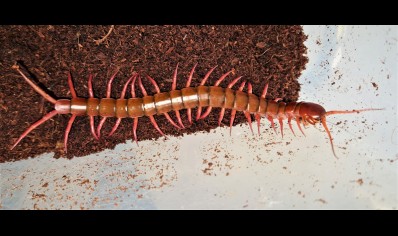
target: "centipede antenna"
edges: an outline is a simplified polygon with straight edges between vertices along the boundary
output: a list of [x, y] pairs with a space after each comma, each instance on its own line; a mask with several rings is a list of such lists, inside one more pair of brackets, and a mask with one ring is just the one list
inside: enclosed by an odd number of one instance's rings
[[326, 112], [325, 116], [333, 115], [338, 114], [347, 114], [358, 113], [366, 111], [385, 110], [383, 109], [385, 108], [370, 108], [366, 109], [362, 109], [354, 110], [349, 111], [349, 110], [344, 111], [340, 110], [335, 110]]
[[31, 87], [44, 98], [53, 104], [55, 104], [57, 100], [52, 97], [47, 93], [31, 80], [20, 70], [18, 65], [14, 65], [12, 68], [17, 70], [20, 74]]

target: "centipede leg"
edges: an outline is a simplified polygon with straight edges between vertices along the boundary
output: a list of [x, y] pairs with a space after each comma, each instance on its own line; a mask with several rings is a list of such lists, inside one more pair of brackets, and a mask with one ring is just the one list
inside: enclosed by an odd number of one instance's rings
[[[139, 117], [135, 117], [134, 119], [133, 128], [133, 133], [134, 139], [137, 144], [138, 147], [138, 144], [137, 133], [136, 133], [138, 125], [138, 121]], [[133, 78], [133, 80], [131, 84], [131, 94], [132, 98], [135, 98], [136, 97], [135, 90], [135, 85], [136, 79], [138, 75], [136, 74]]]
[[[108, 82], [107, 86], [106, 97], [106, 98], [110, 98], [111, 94], [111, 86], [114, 79], [118, 72], [117, 70], [113, 75]], [[100, 132], [107, 118], [108, 117], [103, 117], [100, 121], [99, 125], [97, 127], [97, 135], [99, 139], [101, 137]]]
[[[251, 114], [248, 112], [244, 112], [245, 116], [248, 121], [250, 129], [253, 135], [254, 135], [254, 134], [252, 126]], [[248, 93], [251, 94], [252, 94], [252, 86], [250, 82], [248, 84]]]
[[134, 139], [137, 144], [138, 147], [138, 144], [137, 133], [136, 133], [138, 125], [138, 117], [136, 117], [135, 119], [134, 117], [133, 129], [133, 133]]
[[267, 117], [267, 118], [271, 123], [271, 125], [275, 133], [276, 135], [277, 133], [277, 131], [272, 117], [270, 116]]
[[[232, 126], [235, 118], [236, 112], [236, 111], [234, 108], [231, 113], [230, 124], [230, 136], [232, 132]], [[240, 86], [238, 90], [241, 91], [243, 91], [243, 89], [246, 83], [246, 81], [243, 81]], [[231, 83], [235, 81], [236, 80], [237, 82], [237, 79], [235, 79], [235, 80], [231, 82]], [[231, 88], [233, 86], [232, 84]]]
[[67, 144], [69, 133], [71, 129], [73, 123], [76, 117], [76, 116], [74, 113], [68, 122], [65, 132], [64, 143], [64, 148], [66, 154], [67, 152]]
[[17, 146], [20, 141], [25, 137], [33, 130], [40, 125], [44, 123], [48, 120], [50, 119], [58, 113], [56, 110], [54, 110], [44, 116], [38, 121], [33, 124], [25, 131], [22, 134], [11, 148], [11, 150]]
[[283, 139], [283, 123], [282, 118], [277, 119], [279, 120], [280, 128], [282, 137]]
[[[149, 76], [147, 76], [147, 77], [155, 88], [155, 91], [158, 93], [160, 93], [160, 89], [158, 85], [154, 79]], [[171, 118], [168, 114], [169, 113], [163, 113], [163, 114], [170, 123], [178, 129], [181, 129], [181, 127], [176, 124]], [[140, 78], [139, 79], [139, 85], [145, 97], [146, 95], [147, 97], [147, 93], [144, 87]]]
[[295, 119], [299, 128], [300, 132], [301, 131], [304, 136], [306, 136], [301, 127], [299, 118], [296, 117]]
[[[125, 96], [127, 89], [128, 85], [134, 77], [136, 75], [133, 75], [125, 84], [121, 93], [120, 99], [124, 99], [125, 97]], [[113, 134], [117, 129], [121, 122], [122, 118], [118, 118], [114, 126], [111, 131], [108, 135], [109, 136], [113, 135]]]
[[289, 115], [288, 120], [288, 124], [290, 129], [294, 135], [295, 136], [296, 136], [294, 131], [292, 127], [291, 120], [292, 119]]
[[[232, 73], [232, 70], [224, 74], [215, 82], [214, 86], [219, 86], [220, 83], [231, 73]], [[210, 113], [212, 109], [213, 108], [209, 106], [205, 112], [200, 118], [201, 119], [203, 119], [207, 117]], [[219, 126], [221, 122], [219, 119]], [[222, 120], [222, 116], [220, 119]], [[224, 110], [225, 112], [225, 109]]]
[[[190, 87], [191, 82], [193, 77], [193, 74], [197, 65], [197, 62], [192, 69], [189, 75], [186, 85], [186, 87]], [[188, 108], [187, 111], [188, 120], [191, 125], [192, 123], [192, 114], [191, 110], [192, 112], [191, 108]]]
[[258, 131], [258, 135], [260, 135], [260, 127], [261, 117], [258, 113], [256, 114], [255, 115], [255, 119], [257, 122]]
[[[205, 85], [206, 82], [209, 77], [214, 70], [217, 66], [214, 67], [208, 71], [208, 72], [202, 80], [200, 84], [201, 86]], [[199, 106], [197, 111], [196, 120], [202, 119], [201, 118], [202, 107]], [[210, 113], [211, 109], [211, 107], [208, 107], [207, 111], [206, 112]]]
[[[149, 116], [151, 122], [155, 128], [159, 133], [167, 138], [165, 134], [162, 132], [152, 114], [151, 116]], [[142, 83], [141, 77], [139, 75], [138, 78], [138, 82], [141, 90], [144, 96], [147, 96], [147, 92]], [[160, 90], [156, 82], [149, 76], [146, 77], [151, 81], [151, 82], [154, 86], [156, 91], [159, 93], [160, 93]], [[166, 114], [165, 112], [164, 114]], [[166, 117], [167, 119], [167, 116]]]
[[[90, 130], [95, 139], [99, 140], [99, 139], [95, 131], [94, 116], [89, 116], [90, 122]], [[89, 98], [94, 98], [93, 88], [92, 85], [92, 81], [93, 77], [90, 73], [88, 81], [88, 88]]]
[[[173, 76], [172, 89], [172, 90], [176, 90], [177, 82], [177, 78], [178, 66], [178, 62]], [[178, 122], [181, 127], [178, 128], [185, 128], [185, 127], [182, 122], [180, 114], [178, 110], [175, 110], [175, 112], [177, 119]]]

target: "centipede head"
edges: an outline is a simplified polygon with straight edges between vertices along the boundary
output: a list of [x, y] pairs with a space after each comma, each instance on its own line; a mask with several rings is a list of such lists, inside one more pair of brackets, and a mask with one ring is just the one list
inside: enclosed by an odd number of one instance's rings
[[331, 145], [334, 156], [337, 158], [337, 156], [335, 152], [333, 141], [331, 134], [326, 122], [326, 117], [330, 115], [339, 114], [347, 114], [358, 113], [366, 111], [382, 110], [384, 109], [376, 109], [372, 108], [356, 110], [347, 111], [342, 111], [336, 110], [327, 112], [322, 106], [318, 104], [312, 103], [303, 102], [300, 106], [299, 114], [302, 119], [303, 123], [307, 122], [313, 125], [314, 125], [319, 122], [321, 123], [328, 135]]

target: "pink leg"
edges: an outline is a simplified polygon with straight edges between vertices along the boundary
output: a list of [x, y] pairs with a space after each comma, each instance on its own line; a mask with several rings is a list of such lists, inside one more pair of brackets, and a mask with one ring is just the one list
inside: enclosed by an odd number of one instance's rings
[[188, 108], [187, 111], [188, 120], [191, 125], [192, 123], [192, 113], [191, 108]]
[[[94, 120], [94, 116], [89, 116], [90, 122], [90, 128], [91, 132], [95, 139], [99, 140], [99, 139], [95, 131], [94, 125], [95, 127]], [[89, 97], [92, 98], [94, 97], [93, 89], [92, 85], [92, 81], [93, 77], [90, 73], [88, 81], [88, 89]]]
[[18, 139], [15, 143], [11, 148], [11, 150], [14, 149], [17, 144], [33, 130], [37, 127], [45, 122], [50, 119], [57, 114], [58, 114], [56, 110], [54, 110], [52, 111], [41, 118], [41, 119], [30, 126], [29, 127]]
[[91, 132], [95, 139], [99, 140], [98, 135], [97, 137], [94, 125], [94, 116], [91, 116], [89, 117], [90, 121], [90, 128]]
[[138, 124], [138, 117], [136, 117], [135, 119], [134, 117], [133, 131], [134, 139], [137, 144], [138, 147], [137, 133], [136, 135], [136, 132]]
[[221, 122], [223, 119], [225, 111], [225, 108], [222, 108], [220, 112], [220, 113], [218, 121], [218, 126], [220, 126]]
[[261, 96], [263, 98], [265, 98], [267, 93], [268, 87], [268, 83], [267, 83], [264, 88]]
[[[214, 85], [215, 86], [219, 86], [220, 83], [231, 73], [233, 72], [231, 71], [230, 71], [226, 73], [219, 78], [220, 79], [216, 81]], [[207, 117], [210, 113], [212, 109], [213, 108], [209, 106], [206, 111], [200, 118], [201, 119], [203, 119]], [[219, 120], [219, 126], [220, 124], [221, 120], [220, 122]], [[225, 112], [225, 109], [224, 110]], [[222, 118], [221, 119], [222, 121]]]
[[275, 134], [277, 134], [277, 133], [273, 119], [271, 116], [266, 117], [268, 118], [268, 119], [271, 123], [271, 125], [274, 130]]
[[[177, 82], [177, 76], [178, 66], [178, 62], [173, 76], [172, 89], [172, 90], [176, 90]], [[176, 126], [179, 128], [182, 127], [180, 128], [185, 128], [185, 127], [182, 122], [180, 114], [178, 110], [175, 111], [175, 112], [178, 122], [180, 126], [181, 127]], [[169, 121], [172, 121], [170, 117], [168, 116], [170, 118]]]
[[97, 127], [97, 131], [96, 129], [97, 133], [98, 138], [100, 138], [100, 134], [101, 136], [100, 132], [107, 118], [108, 117], [102, 117], [100, 121], [98, 126]]
[[244, 112], [245, 116], [248, 121], [250, 129], [253, 135], [254, 135], [253, 128], [252, 127], [251, 116], [249, 112]]
[[159, 133], [167, 138], [167, 137], [162, 131], [159, 127], [155, 120], [153, 116], [149, 116], [149, 117], [151, 121], [151, 122], [155, 128]]
[[291, 121], [291, 117], [289, 115], [288, 120], [288, 124], [290, 129], [294, 135], [295, 136], [296, 136], [294, 131], [292, 127]]
[[299, 118], [296, 117], [295, 119], [299, 128], [299, 129], [302, 133], [305, 137], [306, 136], [303, 131], [301, 127]]
[[212, 109], [212, 107], [211, 106], [207, 107], [207, 108], [205, 112], [200, 118], [201, 119], [203, 119], [207, 117], [210, 113]]
[[70, 90], [72, 98], [76, 98], [77, 97], [76, 94], [73, 84], [70, 72], [68, 74], [68, 83]]
[[283, 139], [283, 123], [282, 118], [277, 119], [279, 120], [280, 128], [282, 137]]
[[[187, 82], [186, 87], [190, 87], [191, 82], [192, 80], [193, 74], [197, 65], [197, 62], [192, 69], [188, 78]], [[188, 120], [191, 125], [192, 123], [192, 115], [191, 108], [188, 108], [187, 111]]]
[[209, 77], [214, 70], [217, 66], [214, 67], [208, 71], [208, 72], [202, 80], [200, 84], [201, 86], [205, 85], [206, 82]]
[[[147, 77], [155, 88], [155, 91], [158, 93], [160, 93], [160, 89], [158, 85], [154, 79], [149, 76], [147, 76]], [[181, 127], [176, 124], [171, 118], [168, 114], [169, 113], [163, 113], [163, 114], [172, 125], [179, 129], [181, 129]], [[141, 82], [140, 87], [145, 89], [142, 85], [140, 78], [139, 77], [139, 82]], [[175, 85], [173, 80], [173, 83], [172, 88]], [[181, 118], [179, 118], [179, 123], [181, 120]], [[186, 128], [183, 125], [181, 126], [184, 128]], [[177, 70], [175, 73], [175, 77], [176, 75]], [[176, 113], [178, 112], [177, 110]], [[173, 88], [172, 90], [174, 90]], [[179, 116], [179, 113], [178, 114]], [[182, 122], [181, 123], [182, 125]]]
[[[244, 112], [245, 116], [248, 121], [250, 129], [253, 135], [254, 135], [253, 128], [252, 129], [251, 114], [248, 112]], [[251, 94], [252, 94], [252, 86], [250, 82], [248, 84], [248, 93]]]
[[[138, 126], [138, 119], [140, 118], [136, 117], [134, 119], [133, 129], [133, 133], [134, 139], [137, 144], [138, 147], [138, 142], [137, 135], [136, 131]], [[135, 98], [136, 97], [135, 90], [135, 84], [137, 76], [137, 75], [136, 73], [133, 77], [133, 80], [131, 84], [131, 94], [132, 98]]]
[[68, 136], [71, 129], [73, 123], [76, 117], [76, 116], [77, 115], [73, 114], [69, 121], [67, 125], [67, 127], [65, 131], [64, 144], [64, 148], [66, 154], [67, 152], [67, 146]]
[[[208, 72], [202, 80], [200, 84], [201, 86], [205, 85], [206, 82], [209, 77], [214, 70], [217, 66], [214, 67], [208, 71]], [[201, 118], [202, 107], [198, 107], [196, 118], [196, 120], [202, 119]], [[209, 107], [207, 111], [209, 114], [210, 112], [211, 108]]]
[[[233, 81], [228, 84], [227, 88], [231, 88], [242, 78], [241, 76], [236, 78]], [[225, 108], [222, 108], [220, 114], [218, 121], [218, 122], [219, 127], [224, 116], [225, 110]]]
[[[134, 76], [132, 76], [125, 84], [121, 93], [120, 99], [124, 99], [125, 97], [126, 91], [129, 83], [130, 83]], [[121, 122], [122, 118], [118, 118], [114, 126], [111, 131], [108, 135], [109, 136], [113, 135], [113, 134], [117, 129]]]
[[185, 128], [185, 127], [182, 122], [182, 120], [180, 114], [178, 110], [175, 111], [175, 112], [177, 119], [178, 122], [181, 127], [181, 128]]
[[[151, 122], [155, 128], [161, 135], [165, 136], [165, 135], [160, 129], [153, 116], [152, 114], [150, 117], [149, 115], [149, 117], [151, 121]], [[139, 75], [138, 78], [138, 82], [141, 90], [144, 96], [147, 96], [147, 93], [142, 83], [141, 77]], [[148, 76], [147, 78], [152, 82], [152, 81], [155, 82], [155, 88], [157, 92], [159, 88], [156, 83], [152, 78]]]
[[[176, 124], [171, 118], [168, 114], [169, 113], [163, 113], [163, 114], [166, 118], [172, 125], [178, 129], [181, 129], [181, 127]], [[181, 118], [180, 119], [181, 121]]]
[[[235, 118], [236, 112], [236, 110], [232, 110], [231, 114], [230, 123], [230, 136], [232, 131], [232, 126]], [[241, 91], [243, 91], [243, 89], [246, 83], [246, 81], [242, 82], [238, 90]], [[231, 83], [234, 82], [233, 80]], [[235, 80], [237, 81], [236, 78]]]
[[[111, 94], [111, 89], [112, 83], [115, 77], [118, 72], [117, 70], [113, 75], [108, 82], [107, 86], [106, 97], [106, 98], [110, 98]], [[99, 125], [97, 127], [97, 135], [99, 139], [101, 135], [100, 133], [100, 129], [101, 131], [102, 127], [104, 124], [107, 118], [108, 117], [103, 117], [100, 121]]]
[[260, 123], [261, 117], [257, 112], [255, 115], [255, 118], [257, 122], [258, 131], [258, 135], [260, 135]]

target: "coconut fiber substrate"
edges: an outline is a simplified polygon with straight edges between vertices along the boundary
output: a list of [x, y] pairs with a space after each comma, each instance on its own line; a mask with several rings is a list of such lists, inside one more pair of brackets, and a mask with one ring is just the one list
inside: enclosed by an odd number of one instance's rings
[[[303, 43], [306, 39], [301, 26], [210, 26], [71, 26], [0, 26], [0, 125], [1, 135], [0, 162], [14, 161], [36, 156], [48, 152], [54, 152], [56, 157], [77, 157], [102, 151], [132, 138], [133, 119], [123, 119], [120, 126], [113, 136], [107, 137], [117, 118], [108, 118], [103, 128], [100, 141], [95, 140], [90, 131], [89, 121], [88, 117], [77, 117], [69, 134], [68, 153], [64, 153], [63, 139], [66, 126], [71, 115], [57, 115], [34, 130], [10, 152], [10, 147], [27, 128], [53, 109], [53, 105], [44, 99], [32, 89], [12, 67], [17, 61], [22, 70], [50, 95], [58, 99], [71, 97], [67, 82], [67, 73], [71, 73], [78, 97], [88, 97], [87, 80], [90, 74], [94, 75], [93, 84], [95, 98], [105, 97], [107, 81], [119, 69], [113, 84], [111, 97], [118, 98], [127, 79], [135, 72], [149, 75], [157, 81], [161, 91], [170, 91], [174, 69], [179, 64], [177, 89], [185, 87], [186, 80], [193, 66], [198, 63], [191, 86], [197, 86], [209, 69], [218, 65], [208, 80], [207, 85], [213, 84], [225, 72], [234, 70], [219, 86], [224, 87], [236, 77], [241, 76], [253, 85], [253, 93], [259, 96], [265, 84], [269, 83], [267, 99], [282, 98], [284, 102], [297, 101], [300, 88], [297, 79], [307, 63], [306, 48]], [[213, 109], [210, 115], [204, 120], [194, 121], [191, 126], [188, 121], [186, 110], [181, 110], [182, 121], [186, 128], [178, 130], [169, 123], [164, 116], [154, 116], [160, 128], [167, 136], [177, 136], [216, 128], [220, 109]], [[137, 132], [138, 140], [154, 139], [161, 136], [152, 125], [147, 117], [140, 118]], [[150, 95], [157, 93], [148, 80], [143, 79], [144, 85]], [[238, 111], [234, 125], [247, 122], [243, 114]], [[229, 126], [230, 111], [226, 110], [222, 125]], [[175, 112], [170, 112], [171, 118], [176, 121]], [[100, 116], [94, 120], [98, 126]], [[142, 95], [136, 87], [138, 97]], [[127, 99], [131, 96], [128, 88]], [[238, 89], [239, 83], [232, 88]], [[197, 109], [192, 109], [194, 115]]]

